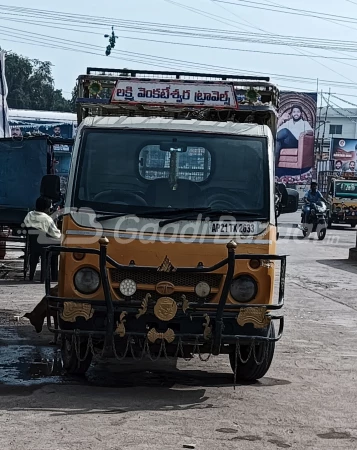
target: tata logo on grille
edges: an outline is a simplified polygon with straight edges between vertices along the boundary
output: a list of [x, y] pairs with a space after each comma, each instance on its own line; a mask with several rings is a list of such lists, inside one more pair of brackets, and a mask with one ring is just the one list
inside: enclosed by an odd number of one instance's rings
[[159, 294], [164, 295], [169, 295], [175, 292], [175, 287], [172, 283], [164, 281], [159, 283], [156, 286], [156, 290]]

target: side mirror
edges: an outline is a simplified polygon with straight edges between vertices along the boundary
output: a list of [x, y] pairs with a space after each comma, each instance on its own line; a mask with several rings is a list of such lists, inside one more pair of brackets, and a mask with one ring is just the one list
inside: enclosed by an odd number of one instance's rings
[[281, 200], [280, 201], [281, 206], [284, 207], [288, 205], [289, 198], [287, 189], [284, 183], [279, 182], [275, 184], [276, 192], [279, 196]]
[[297, 190], [289, 188], [286, 188], [287, 193], [288, 195], [288, 199], [286, 204], [282, 206], [281, 214], [292, 213], [296, 212], [298, 210], [299, 204], [299, 194]]
[[54, 201], [59, 201], [61, 197], [60, 184], [60, 177], [56, 175], [45, 175], [42, 179], [40, 188], [40, 192], [41, 196], [46, 197]]

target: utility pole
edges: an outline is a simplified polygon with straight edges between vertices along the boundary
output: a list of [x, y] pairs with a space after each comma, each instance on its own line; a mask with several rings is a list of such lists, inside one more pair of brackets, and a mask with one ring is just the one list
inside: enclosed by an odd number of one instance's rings
[[[315, 143], [316, 152], [317, 154], [317, 149], [320, 154], [321, 157], [322, 150], [321, 152], [321, 147], [319, 147], [319, 142], [321, 123], [322, 104], [323, 98], [323, 93], [321, 89], [320, 100], [320, 104], [319, 113], [315, 126], [315, 134], [316, 138]], [[317, 130], [317, 134], [316, 132]]]
[[324, 142], [326, 127], [327, 117], [328, 111], [330, 104], [329, 104], [331, 92], [331, 88], [329, 88], [329, 92], [327, 101], [325, 114], [323, 130], [322, 137], [322, 144], [321, 142], [322, 150], [324, 147]]

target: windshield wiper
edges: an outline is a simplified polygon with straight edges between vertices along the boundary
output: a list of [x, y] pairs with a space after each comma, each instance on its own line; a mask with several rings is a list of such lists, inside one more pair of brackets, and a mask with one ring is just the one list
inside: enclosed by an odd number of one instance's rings
[[101, 212], [99, 213], [104, 215], [98, 217], [97, 215], [96, 219], [98, 222], [117, 218], [125, 216], [133, 216], [145, 218], [158, 218], [163, 217], [174, 214], [193, 213], [200, 213], [205, 212], [211, 209], [206, 207], [198, 208], [190, 208], [182, 208], [178, 209], [176, 208], [158, 209], [154, 208], [141, 212], [120, 212], [114, 214]]
[[[229, 215], [234, 216], [254, 217], [255, 218], [260, 216], [260, 214], [252, 212], [245, 211], [231, 210], [214, 210], [206, 207], [206, 211], [201, 211], [202, 215], [200, 220], [213, 217]], [[161, 228], [169, 224], [182, 220], [186, 220], [191, 219], [197, 216], [193, 213], [197, 211], [192, 211], [192, 213], [171, 218], [162, 221], [158, 224]]]
[[99, 222], [106, 220], [108, 220], [118, 218], [124, 216], [131, 216], [131, 215], [135, 216], [137, 214], [126, 212], [128, 213], [118, 213], [114, 214], [106, 213], [100, 213], [104, 215], [98, 216], [96, 216], [96, 221]]

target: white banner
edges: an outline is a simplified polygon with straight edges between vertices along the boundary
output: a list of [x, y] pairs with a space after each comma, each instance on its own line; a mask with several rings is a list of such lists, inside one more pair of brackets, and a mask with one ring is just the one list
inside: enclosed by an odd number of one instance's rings
[[226, 108], [232, 108], [237, 109], [237, 102], [233, 85], [221, 83], [197, 83], [168, 81], [136, 80], [118, 80], [111, 99], [112, 103], [136, 103], [158, 105], [192, 106], [201, 107]]
[[8, 110], [7, 101], [8, 89], [5, 76], [5, 52], [0, 49], [0, 138], [10, 137], [11, 136], [9, 123], [8, 118]]

